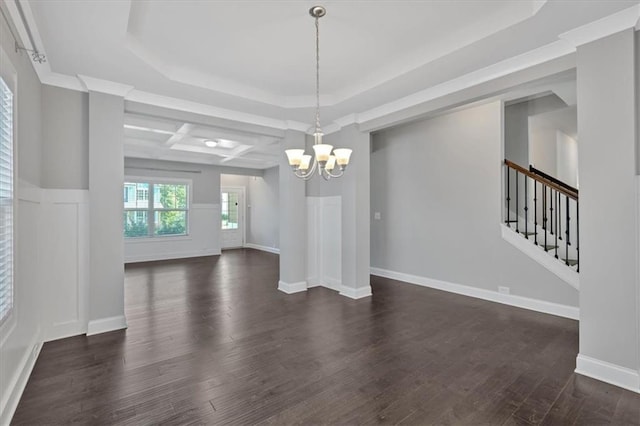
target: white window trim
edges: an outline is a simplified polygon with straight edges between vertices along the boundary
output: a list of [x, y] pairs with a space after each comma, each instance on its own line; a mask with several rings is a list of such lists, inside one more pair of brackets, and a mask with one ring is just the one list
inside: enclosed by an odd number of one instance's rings
[[153, 209], [153, 192], [150, 187], [148, 198], [150, 208], [144, 209], [137, 208], [123, 209], [123, 211], [138, 211], [143, 210], [148, 212], [161, 211], [187, 211], [187, 216], [186, 233], [177, 235], [164, 235], [160, 236], [154, 235], [154, 221], [149, 219], [149, 235], [136, 237], [124, 237], [125, 243], [138, 242], [142, 242], [168, 240], [190, 239], [191, 220], [193, 183], [191, 179], [175, 178], [147, 177], [142, 176], [125, 176], [123, 186], [125, 182], [135, 183], [162, 184], [186, 184], [188, 189], [187, 200], [187, 209]]

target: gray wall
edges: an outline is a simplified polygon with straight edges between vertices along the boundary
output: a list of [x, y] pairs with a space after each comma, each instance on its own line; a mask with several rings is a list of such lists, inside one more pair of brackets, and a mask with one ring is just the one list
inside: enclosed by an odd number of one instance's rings
[[374, 134], [371, 158], [371, 212], [381, 212], [381, 220], [371, 220], [371, 266], [496, 291], [499, 285], [510, 287], [512, 294], [573, 306], [579, 304], [577, 291], [501, 239], [500, 225], [501, 214], [501, 158], [502, 106], [496, 102], [401, 126]]
[[249, 185], [248, 192], [249, 196], [248, 221], [249, 223], [246, 242], [267, 247], [279, 248], [279, 168], [275, 167], [265, 170], [262, 177], [255, 177], [249, 178]]
[[[223, 187], [235, 186], [238, 187], [244, 187], [248, 192], [249, 180], [249, 176], [241, 175], [236, 175], [222, 174], [220, 180], [220, 186]], [[248, 193], [247, 196], [248, 198]]]
[[524, 167], [528, 167], [529, 163], [528, 146], [528, 128], [529, 106], [529, 102], [522, 102], [511, 105], [506, 105], [505, 110], [505, 158], [518, 164]]
[[124, 324], [124, 245], [122, 232], [114, 232], [122, 229], [124, 164], [123, 149], [124, 97], [90, 91], [89, 96], [89, 227], [89, 263], [90, 267], [89, 284], [89, 319], [88, 332], [91, 333], [91, 323], [119, 317]]
[[[635, 35], [636, 65], [636, 109], [640, 112], [640, 31], [636, 31]], [[637, 141], [636, 146], [636, 174], [640, 176], [640, 119], [636, 119], [636, 137]]]
[[81, 92], [50, 86], [42, 85], [43, 154], [42, 169], [42, 187], [60, 189], [89, 189], [89, 146], [88, 142], [89, 134], [88, 124], [89, 120], [88, 93]]
[[637, 69], [634, 54], [638, 48], [633, 46], [638, 37], [630, 29], [579, 47], [577, 56], [578, 74], [578, 123], [580, 138], [579, 160], [580, 186], [580, 287], [580, 355], [593, 358], [638, 371], [639, 366], [638, 296], [637, 269], [640, 261], [637, 246], [638, 230], [636, 196], [636, 155], [638, 116], [635, 82]]
[[219, 190], [220, 186], [220, 172], [219, 167], [178, 162], [129, 158], [125, 158], [125, 176], [133, 176], [163, 178], [168, 178], [189, 179], [193, 181], [192, 189], [192, 203], [217, 204], [220, 202]]

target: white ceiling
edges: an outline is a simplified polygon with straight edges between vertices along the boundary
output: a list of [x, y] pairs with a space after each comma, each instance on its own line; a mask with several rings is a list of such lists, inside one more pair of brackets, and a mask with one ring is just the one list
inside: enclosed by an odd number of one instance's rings
[[[372, 119], [426, 99], [445, 95], [455, 90], [572, 53], [576, 47], [562, 35], [616, 14], [625, 13], [637, 22], [640, 0], [414, 0], [408, 1], [288, 0], [272, 1], [138, 0], [4, 0], [14, 23], [20, 18], [11, 2], [19, 1], [39, 49], [47, 55], [48, 63], [34, 66], [43, 82], [84, 91], [78, 75], [129, 86], [133, 89], [125, 94], [129, 101], [204, 114], [277, 129], [308, 130], [313, 119], [315, 53], [313, 20], [307, 10], [318, 3], [327, 7], [327, 15], [320, 20], [321, 64], [321, 120], [325, 129]], [[195, 140], [207, 137], [195, 124], [179, 142], [158, 144], [166, 153], [194, 154]], [[251, 156], [259, 157], [265, 137], [254, 134], [249, 142], [242, 133], [226, 135], [247, 147], [247, 165]], [[128, 128], [129, 153], [156, 139], [158, 132], [145, 135]], [[228, 160], [228, 152], [208, 151], [204, 161], [240, 164], [240, 156]], [[214, 136], [222, 139], [225, 129], [215, 129]], [[28, 44], [24, 30], [17, 29], [23, 43]], [[174, 133], [186, 122], [176, 122]], [[609, 18], [607, 24], [620, 22]]]

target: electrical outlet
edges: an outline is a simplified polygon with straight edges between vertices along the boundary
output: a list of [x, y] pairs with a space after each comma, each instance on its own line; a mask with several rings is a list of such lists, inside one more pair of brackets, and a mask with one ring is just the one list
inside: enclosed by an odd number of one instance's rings
[[381, 218], [381, 213], [379, 212], [374, 212], [374, 220], [380, 220]]
[[510, 288], [508, 287], [499, 286], [498, 288], [498, 292], [502, 294], [510, 294]]

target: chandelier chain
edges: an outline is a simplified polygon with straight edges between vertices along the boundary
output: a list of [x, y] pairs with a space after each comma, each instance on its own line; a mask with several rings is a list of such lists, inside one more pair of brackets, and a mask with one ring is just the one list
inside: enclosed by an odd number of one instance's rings
[[318, 133], [320, 132], [320, 117], [319, 113], [320, 109], [320, 69], [319, 38], [319, 16], [315, 16], [316, 38], [316, 121], [315, 132]]

